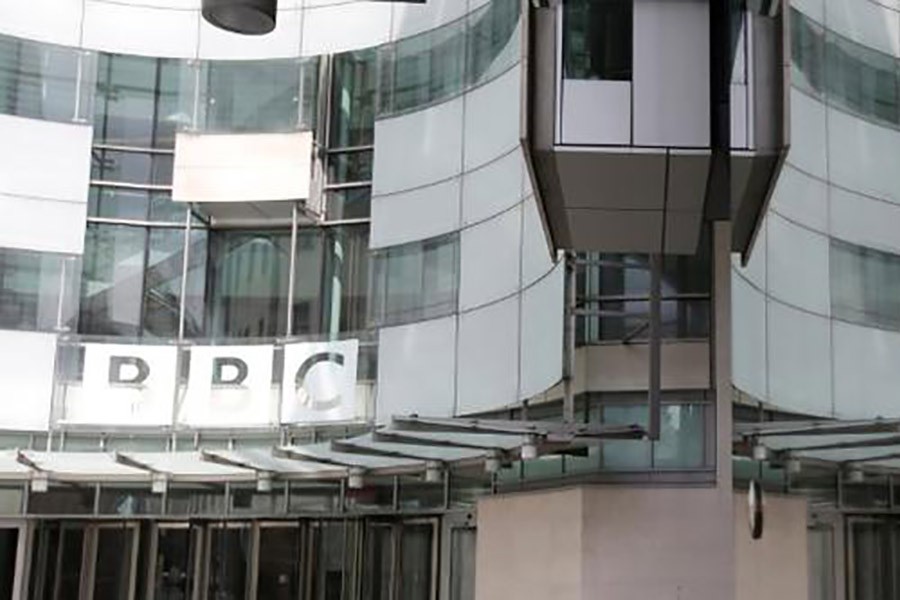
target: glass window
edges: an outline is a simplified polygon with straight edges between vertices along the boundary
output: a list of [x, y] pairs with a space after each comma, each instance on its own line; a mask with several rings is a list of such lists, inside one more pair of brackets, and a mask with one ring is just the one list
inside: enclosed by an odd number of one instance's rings
[[288, 274], [290, 266], [290, 231], [212, 231], [210, 242], [210, 263], [208, 275], [208, 335], [215, 337], [269, 337], [286, 334]]
[[354, 219], [369, 219], [371, 212], [371, 189], [368, 185], [363, 187], [344, 189], [334, 189], [326, 191], [326, 220], [331, 221], [336, 221]]
[[831, 294], [832, 314], [836, 318], [860, 324], [882, 328], [900, 330], [900, 256], [832, 239], [830, 255]]
[[631, 80], [632, 74], [633, 0], [566, 0], [564, 4], [563, 59], [565, 77], [572, 79]]
[[327, 179], [329, 184], [340, 184], [370, 182], [372, 178], [373, 158], [373, 151], [366, 151], [340, 152], [330, 153], [328, 157], [328, 172]]
[[451, 532], [450, 583], [450, 600], [475, 600], [475, 595], [476, 544], [477, 536], [475, 528], [454, 528]]
[[393, 61], [393, 111], [403, 111], [427, 105], [461, 92], [463, 83], [463, 77], [465, 42], [465, 32], [462, 21], [416, 36], [401, 40], [396, 45]]
[[76, 118], [76, 106], [80, 92], [78, 85], [79, 61], [82, 61], [82, 82], [89, 82], [95, 66], [91, 55], [74, 49], [4, 36], [0, 36], [0, 113], [59, 121], [70, 121]]
[[792, 83], [805, 91], [817, 94], [823, 93], [825, 54], [825, 36], [824, 29], [813, 21], [807, 18], [796, 9], [792, 8], [790, 17], [791, 29], [792, 61], [793, 68], [792, 75]]
[[177, 338], [179, 327], [180, 303], [184, 257], [183, 258], [185, 235], [184, 230], [176, 229], [150, 228], [149, 233], [148, 250], [144, 274], [142, 331], [144, 335], [163, 338]]
[[368, 312], [369, 266], [369, 253], [368, 248], [369, 232], [367, 226], [345, 226], [326, 229], [324, 238], [326, 246], [323, 283], [321, 295], [324, 312], [324, 330], [332, 334], [342, 331], [360, 331], [366, 329]]
[[130, 583], [132, 562], [133, 542], [136, 530], [132, 527], [102, 527], [97, 530], [97, 541], [95, 579], [94, 584], [94, 597], [112, 600], [130, 600]]
[[400, 600], [419, 600], [431, 597], [432, 549], [433, 525], [425, 523], [420, 524], [404, 524], [402, 528], [401, 544], [400, 579]]
[[374, 258], [373, 304], [374, 320], [381, 325], [394, 324], [437, 317], [452, 313], [456, 308], [459, 268], [458, 245], [458, 234], [397, 246], [376, 252]]
[[363, 600], [393, 600], [392, 584], [394, 557], [394, 527], [386, 523], [371, 523], [366, 531], [366, 545], [365, 568], [363, 582]]
[[208, 61], [203, 64], [203, 79], [205, 83], [202, 95], [205, 99], [205, 119], [201, 129], [213, 132], [286, 132], [309, 127], [314, 123], [314, 114], [318, 66], [317, 59], [286, 59], [262, 61]]
[[217, 600], [243, 600], [247, 594], [248, 575], [251, 552], [251, 530], [247, 525], [237, 527], [210, 527], [210, 541], [208, 595]]
[[322, 272], [323, 266], [323, 232], [317, 228], [302, 228], [297, 231], [296, 255], [293, 304], [293, 334], [304, 334], [315, 333], [321, 330], [320, 322], [324, 300], [321, 293], [323, 282]]
[[15, 578], [19, 528], [2, 528], [0, 531], [0, 597], [7, 598], [13, 598], [13, 586]]
[[98, 148], [93, 148], [92, 153], [91, 179], [95, 180], [135, 184], [170, 185], [172, 181], [174, 155], [167, 154], [121, 151]]
[[[66, 279], [78, 279], [76, 259], [55, 254], [6, 249], [0, 249], [0, 328], [24, 330], [52, 330], [56, 328], [60, 303], [60, 294], [65, 291]], [[67, 310], [62, 317], [70, 315]]]
[[898, 82], [897, 61], [892, 57], [848, 40], [829, 31], [826, 35], [826, 62], [828, 70], [827, 78], [829, 98], [848, 109], [866, 116], [893, 124], [900, 124], [900, 113], [898, 113]]
[[519, 21], [519, 2], [515, 0], [494, 0], [485, 7], [468, 16], [467, 45], [466, 83], [471, 86], [488, 80], [501, 74], [518, 61], [520, 52]]
[[158, 528], [156, 568], [153, 574], [155, 598], [177, 600], [186, 599], [191, 597], [194, 556], [197, 550], [198, 533], [196, 529], [184, 527], [172, 528]]
[[132, 336], [139, 336], [141, 324], [143, 281], [147, 240], [146, 228], [88, 223], [86, 232], [83, 263], [79, 331], [86, 334]]
[[95, 103], [95, 141], [142, 148], [174, 148], [175, 131], [189, 123], [190, 118], [180, 110], [179, 95], [182, 63], [175, 59], [162, 59], [124, 55], [102, 54], [99, 61], [97, 80], [97, 99]]
[[260, 527], [258, 561], [257, 594], [258, 600], [292, 600], [300, 597], [301, 588], [301, 540], [300, 529], [296, 527]]
[[375, 51], [370, 49], [345, 53], [336, 55], [333, 60], [333, 74], [331, 112], [330, 148], [341, 148], [371, 145], [374, 141], [374, 125], [376, 90], [377, 85]]
[[705, 408], [703, 404], [668, 404], [661, 407], [660, 426], [660, 440], [653, 446], [653, 463], [656, 468], [698, 468], [704, 466], [705, 428]]

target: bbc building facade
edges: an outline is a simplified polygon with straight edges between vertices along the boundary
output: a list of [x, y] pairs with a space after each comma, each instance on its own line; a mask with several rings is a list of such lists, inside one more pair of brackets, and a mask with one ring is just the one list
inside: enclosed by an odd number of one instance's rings
[[280, 0], [274, 32], [246, 37], [216, 29], [201, 17], [200, 0], [6, 0], [0, 11], [0, 598], [127, 599], [481, 600], [511, 598], [880, 600], [900, 597], [900, 308], [900, 41], [900, 4], [895, 0], [734, 1], [728, 11], [708, 0], [429, 0], [423, 4], [353, 0]]

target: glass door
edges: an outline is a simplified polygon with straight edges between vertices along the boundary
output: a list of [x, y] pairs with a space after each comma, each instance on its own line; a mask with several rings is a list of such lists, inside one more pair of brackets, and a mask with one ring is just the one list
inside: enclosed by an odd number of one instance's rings
[[428, 600], [436, 597], [437, 548], [436, 519], [417, 519], [404, 521], [390, 521], [370, 520], [366, 522], [364, 564], [362, 575], [363, 600]]
[[298, 524], [260, 523], [258, 532], [256, 571], [256, 599], [261, 600], [298, 600], [303, 588], [304, 529]]
[[877, 518], [852, 518], [847, 521], [850, 557], [849, 564], [850, 569], [848, 585], [850, 589], [850, 600], [900, 600], [900, 572], [897, 571], [900, 536], [898, 536], [898, 526], [896, 522]]

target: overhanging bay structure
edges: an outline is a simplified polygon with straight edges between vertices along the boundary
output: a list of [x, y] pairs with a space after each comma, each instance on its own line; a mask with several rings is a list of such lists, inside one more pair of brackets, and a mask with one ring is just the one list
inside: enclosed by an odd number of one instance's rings
[[201, 16], [201, 0], [6, 0], [0, 4], [0, 598], [109, 599], [495, 600], [508, 598], [881, 600], [900, 597], [900, 168], [900, 6], [891, 0], [430, 0], [412, 3], [353, 0], [280, 0], [272, 32], [247, 37], [214, 27]]

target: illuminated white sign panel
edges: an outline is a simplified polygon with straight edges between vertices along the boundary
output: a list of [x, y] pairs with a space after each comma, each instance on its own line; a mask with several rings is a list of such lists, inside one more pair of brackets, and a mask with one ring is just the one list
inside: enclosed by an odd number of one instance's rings
[[190, 349], [190, 374], [186, 393], [178, 414], [178, 423], [191, 426], [232, 426], [236, 424], [253, 425], [270, 425], [278, 423], [278, 401], [277, 388], [272, 388], [273, 346], [223, 346], [201, 347], [197, 346]]
[[271, 345], [241, 346], [190, 346], [189, 365], [186, 385], [177, 382], [179, 348], [172, 346], [86, 344], [82, 386], [70, 386], [66, 393], [63, 420], [68, 423], [98, 425], [153, 426], [223, 427], [270, 426], [285, 423], [343, 421], [360, 418], [355, 394], [359, 344], [357, 340], [333, 342], [287, 344], [283, 346], [283, 376], [281, 382], [272, 382], [276, 348]]
[[339, 342], [295, 344], [285, 346], [284, 371], [281, 420], [286, 423], [351, 420], [358, 415], [355, 395], [358, 354], [358, 339]]
[[123, 345], [107, 344], [86, 344], [82, 392], [77, 402], [66, 402], [65, 421], [70, 423], [101, 424], [171, 425], [177, 366], [177, 348], [172, 346]]

